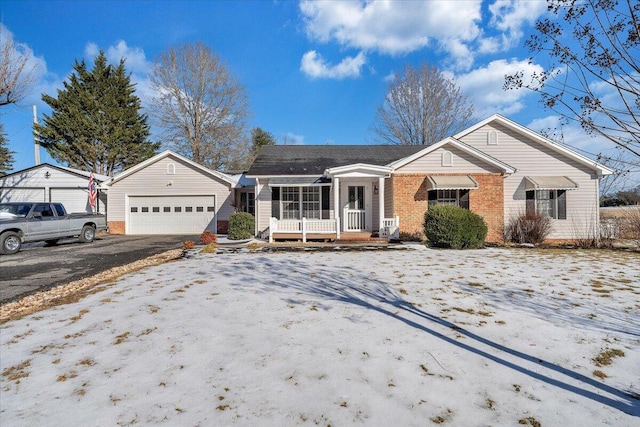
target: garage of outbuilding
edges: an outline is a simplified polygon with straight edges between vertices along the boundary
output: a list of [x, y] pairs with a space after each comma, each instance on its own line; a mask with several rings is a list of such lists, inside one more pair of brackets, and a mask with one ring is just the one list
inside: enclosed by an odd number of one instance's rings
[[117, 175], [101, 186], [108, 190], [109, 200], [107, 218], [110, 234], [199, 234], [206, 230], [216, 233], [227, 233], [229, 216], [234, 212], [233, 189], [235, 182], [227, 175], [204, 167], [174, 152], [165, 151]]
[[[91, 212], [92, 208], [89, 204], [89, 196], [88, 185], [90, 173], [71, 168], [45, 163], [12, 173], [0, 178], [0, 202], [58, 202], [63, 204], [68, 212]], [[97, 212], [105, 213], [107, 200], [106, 194], [102, 191], [98, 196]], [[94, 179], [97, 185], [109, 179], [109, 177], [94, 173]]]

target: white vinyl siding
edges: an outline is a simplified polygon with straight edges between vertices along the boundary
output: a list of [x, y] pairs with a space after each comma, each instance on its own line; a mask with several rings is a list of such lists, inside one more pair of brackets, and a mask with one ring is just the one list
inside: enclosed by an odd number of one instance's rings
[[[129, 197], [149, 197], [153, 196], [172, 197], [207, 196], [215, 195], [216, 201], [216, 214], [217, 220], [227, 220], [234, 211], [233, 202], [233, 194], [230, 184], [212, 175], [207, 174], [196, 168], [170, 155], [159, 160], [114, 183], [109, 189], [109, 201], [107, 217], [108, 221], [126, 221], [128, 215], [126, 203]], [[167, 174], [169, 164], [175, 164], [175, 174]]]
[[[502, 172], [485, 161], [477, 158], [455, 147], [448, 145], [443, 146], [397, 169], [394, 173], [401, 174], [417, 173], [422, 174], [427, 173], [431, 174], [446, 173], [462, 173], [466, 174], [477, 173], [488, 173]], [[451, 155], [451, 166], [443, 166], [443, 153], [448, 151]]]
[[[0, 179], [0, 201], [4, 202], [15, 201], [62, 202], [68, 212], [87, 212], [88, 192], [88, 178], [71, 172], [46, 165], [41, 165], [22, 172], [8, 175]], [[106, 213], [106, 194], [101, 194], [98, 210], [102, 213]]]
[[[553, 220], [553, 232], [548, 238], [569, 239], [581, 237], [580, 233], [586, 233], [596, 226], [598, 206], [598, 181], [593, 170], [564, 155], [558, 153], [546, 146], [499, 124], [488, 124], [461, 138], [462, 141], [504, 162], [518, 170], [504, 179], [505, 224], [513, 217], [526, 213], [526, 203], [525, 176], [566, 176], [578, 185], [578, 189], [566, 192], [567, 220]], [[487, 145], [488, 132], [492, 130], [497, 132], [499, 143], [495, 145]]]

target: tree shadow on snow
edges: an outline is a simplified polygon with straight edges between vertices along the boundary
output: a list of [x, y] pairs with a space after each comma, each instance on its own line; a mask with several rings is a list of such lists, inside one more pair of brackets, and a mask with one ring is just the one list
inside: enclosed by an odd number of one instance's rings
[[[234, 272], [227, 270], [226, 274], [231, 275], [239, 279], [234, 285], [260, 292], [269, 292], [280, 289], [294, 290], [302, 294], [308, 294], [361, 307], [380, 313], [464, 350], [540, 381], [587, 398], [634, 416], [640, 416], [640, 396], [630, 390], [622, 390], [602, 383], [589, 377], [526, 353], [508, 347], [490, 340], [439, 317], [426, 312], [406, 301], [385, 283], [370, 276], [366, 277], [349, 268], [339, 271], [321, 263], [310, 264], [304, 261], [260, 256], [246, 258], [234, 264]], [[446, 334], [452, 331], [471, 339], [481, 346], [468, 344]], [[265, 277], [277, 277], [277, 280], [265, 281]], [[513, 361], [505, 359], [506, 354], [517, 359]], [[567, 379], [578, 381], [577, 385], [569, 383]], [[530, 363], [532, 367], [524, 367], [524, 363]], [[408, 317], [412, 315], [416, 317], [415, 321]], [[300, 277], [304, 277], [304, 281], [300, 281]]]

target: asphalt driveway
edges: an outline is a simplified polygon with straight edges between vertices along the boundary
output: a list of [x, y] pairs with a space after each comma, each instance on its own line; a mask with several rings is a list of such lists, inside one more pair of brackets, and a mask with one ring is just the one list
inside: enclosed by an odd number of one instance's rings
[[187, 240], [198, 241], [199, 236], [195, 235], [132, 236], [114, 235], [99, 235], [93, 243], [83, 244], [74, 239], [63, 240], [55, 246], [47, 247], [42, 243], [25, 244], [19, 253], [12, 255], [0, 255], [0, 303], [17, 299], [40, 290], [44, 290], [97, 274], [114, 267], [121, 266], [157, 254], [182, 247], [182, 243]]

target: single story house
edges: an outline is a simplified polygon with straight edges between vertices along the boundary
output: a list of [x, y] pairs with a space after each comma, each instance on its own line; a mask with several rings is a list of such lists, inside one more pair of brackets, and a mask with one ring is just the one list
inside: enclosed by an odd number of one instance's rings
[[[0, 202], [19, 202], [23, 201], [36, 202], [59, 202], [63, 204], [68, 212], [91, 212], [92, 208], [89, 204], [89, 194], [88, 185], [90, 172], [44, 163], [39, 165], [11, 173], [0, 178]], [[101, 213], [106, 213], [107, 195], [103, 192], [99, 192], [96, 210]], [[107, 175], [94, 174], [94, 180], [97, 186], [110, 178]]]
[[284, 145], [263, 147], [247, 173], [247, 177], [255, 179], [255, 202], [256, 234], [273, 238], [338, 238], [345, 233], [369, 233], [387, 236], [392, 233], [421, 233], [424, 214], [430, 204], [455, 204], [482, 215], [489, 227], [487, 241], [503, 241], [505, 226], [512, 219], [527, 212], [542, 213], [552, 218], [553, 228], [549, 239], [566, 240], [582, 238], [598, 229], [599, 219], [599, 179], [613, 171], [592, 160], [500, 115], [496, 114], [455, 135], [429, 146], [354, 145], [350, 146], [335, 146]]
[[164, 151], [118, 174], [103, 184], [102, 188], [108, 189], [109, 199], [107, 210], [107, 220], [110, 233], [115, 234], [199, 234], [206, 230], [216, 233], [227, 233], [229, 216], [234, 212], [234, 191], [237, 181], [225, 174], [211, 170], [171, 151]]

